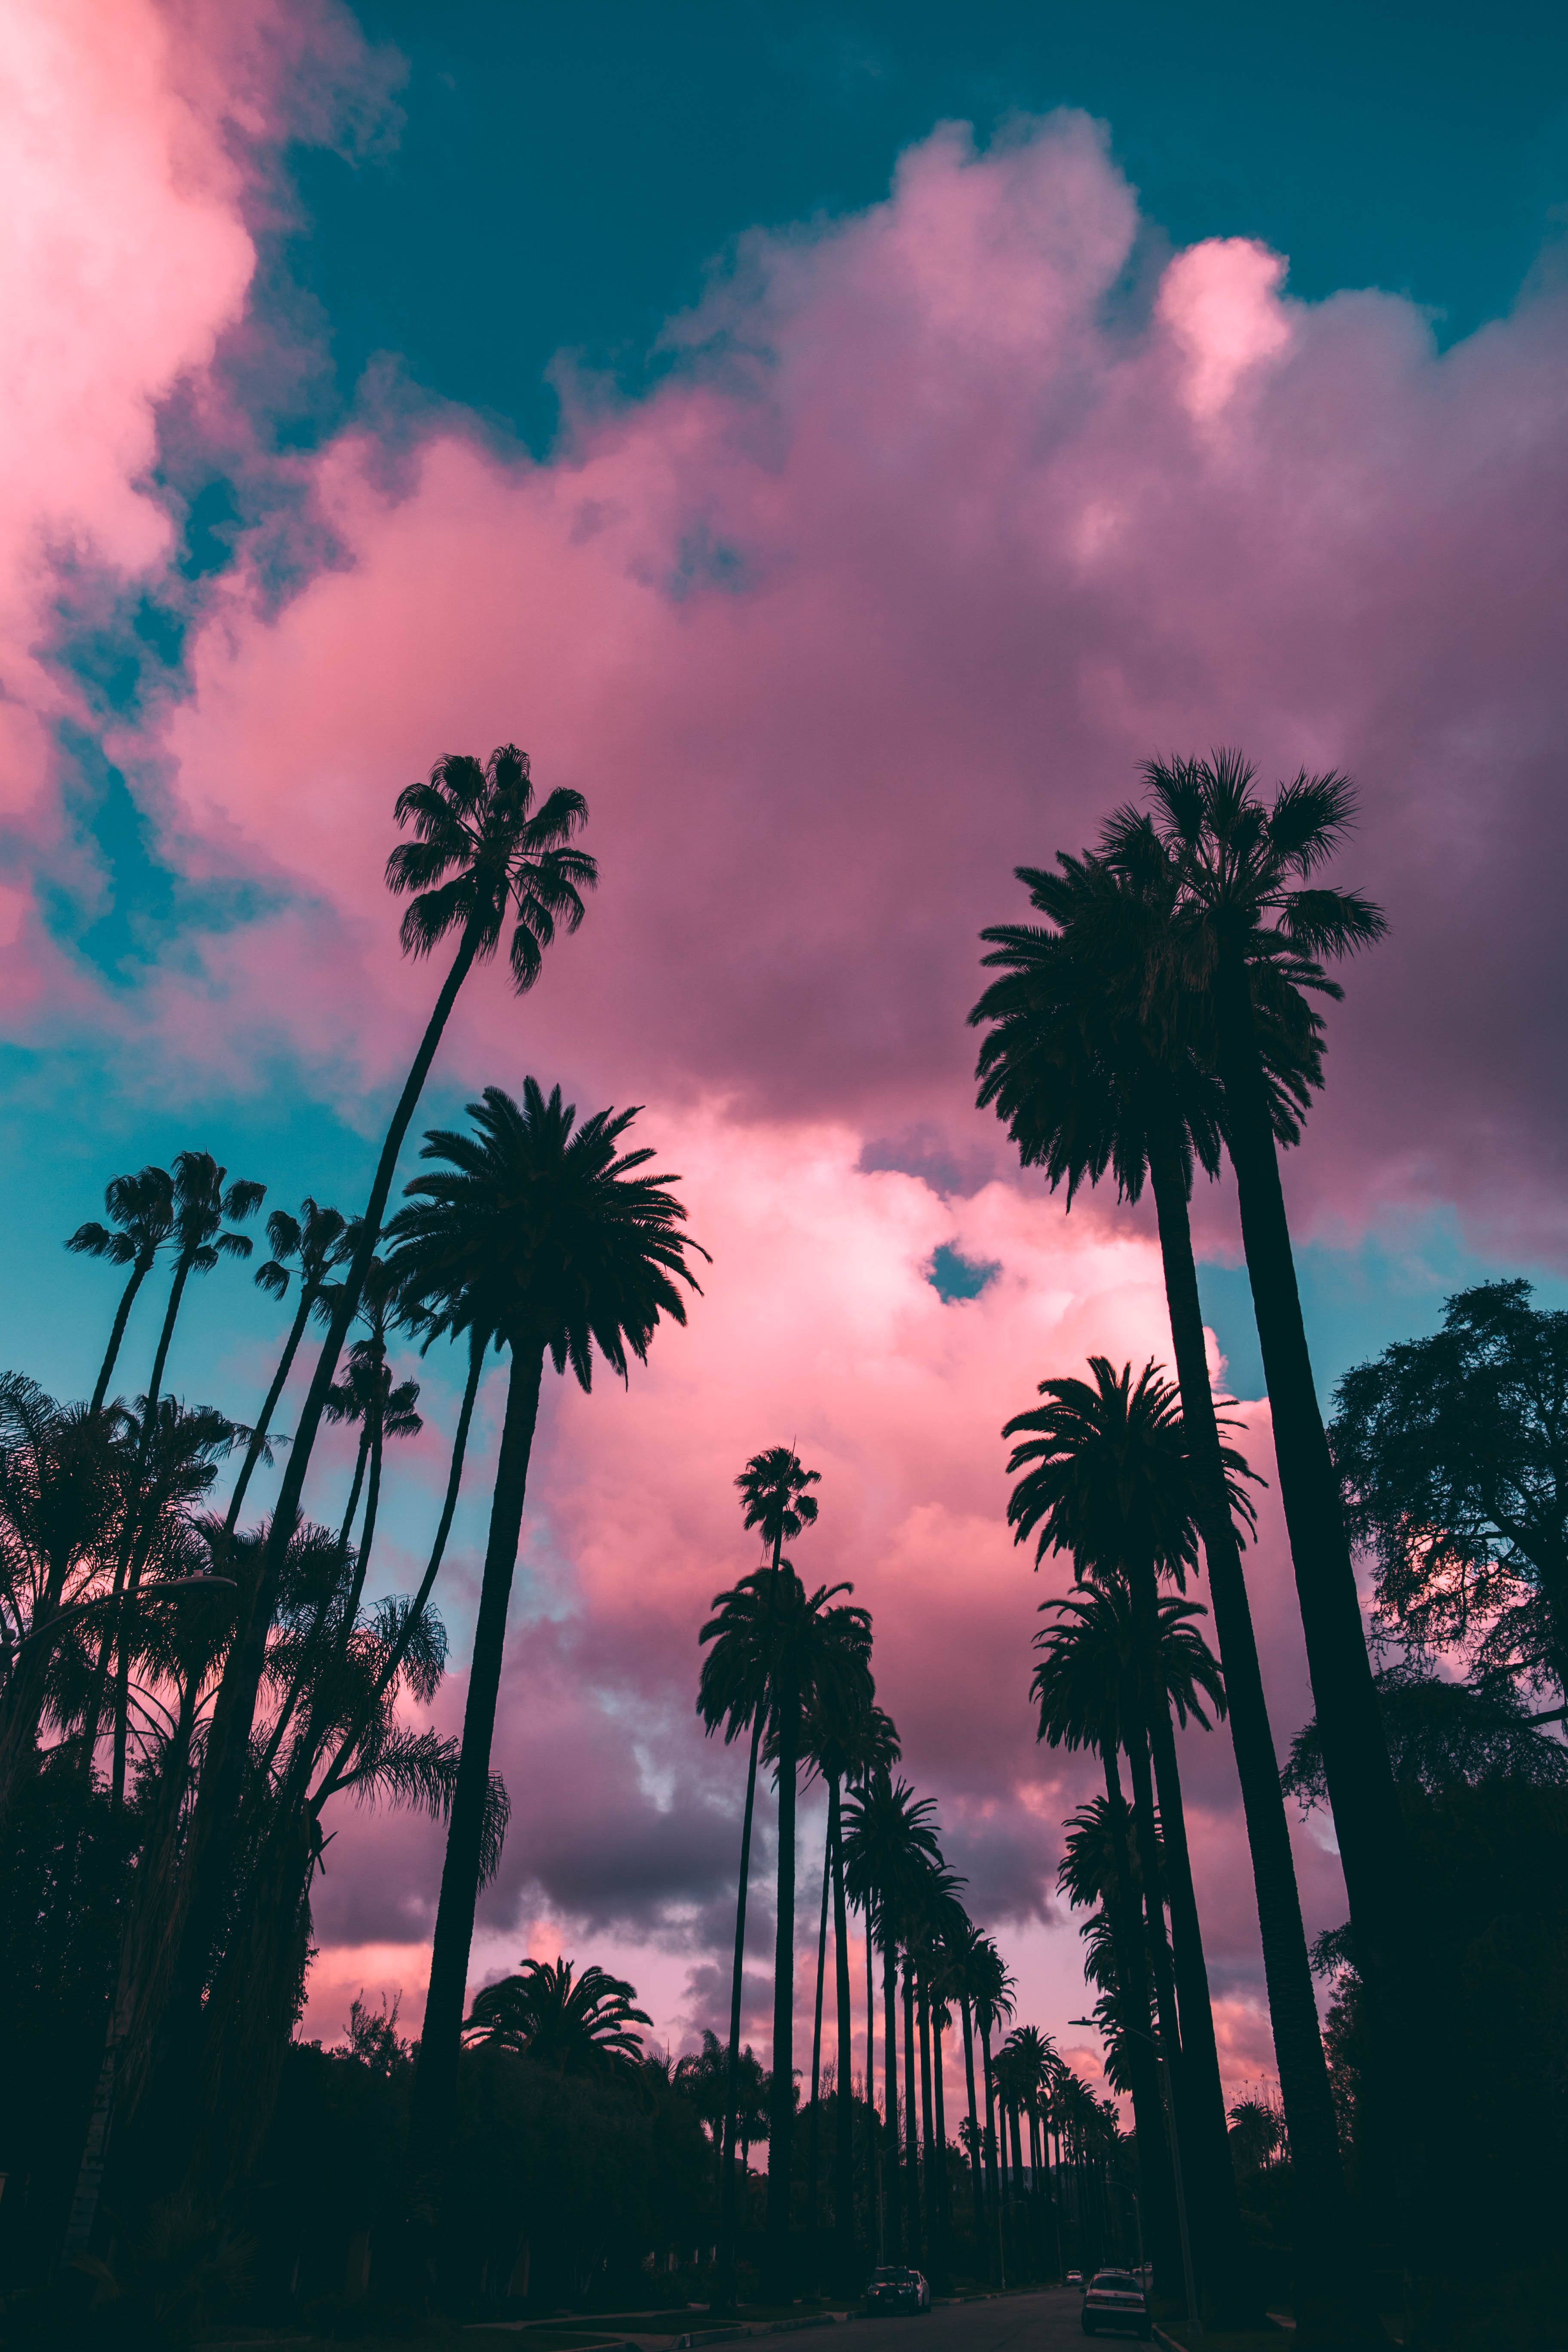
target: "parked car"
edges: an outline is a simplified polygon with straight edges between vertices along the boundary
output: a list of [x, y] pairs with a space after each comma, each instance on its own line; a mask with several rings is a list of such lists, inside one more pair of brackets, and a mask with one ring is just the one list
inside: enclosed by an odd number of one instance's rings
[[1069, 2285], [1078, 2285], [1081, 2288], [1084, 2283], [1081, 2272], [1077, 2269], [1069, 2269], [1066, 2274], [1065, 2284]]
[[873, 2271], [866, 2294], [866, 2305], [868, 2316], [901, 2312], [930, 2312], [932, 2305], [929, 2282], [919, 2271], [904, 2266], [885, 2266]]
[[1131, 2331], [1145, 2341], [1151, 2337], [1152, 2325], [1143, 2282], [1134, 2273], [1126, 2270], [1107, 2268], [1096, 2272], [1088, 2284], [1082, 2306], [1081, 2326], [1086, 2336], [1119, 2328]]

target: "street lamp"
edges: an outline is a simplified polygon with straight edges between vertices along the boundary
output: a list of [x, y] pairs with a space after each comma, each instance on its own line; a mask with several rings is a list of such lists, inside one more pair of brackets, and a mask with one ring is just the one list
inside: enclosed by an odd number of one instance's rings
[[[1204, 2335], [1197, 2301], [1171, 2074], [1166, 2051], [1161, 2036], [1127, 2025], [1123, 2030], [1148, 2042], [1154, 2050], [1159, 2064], [1173, 2173], [1183, 2266], [1187, 2322], [1195, 2336]], [[1089, 2018], [1068, 2019], [1068, 2023], [1103, 2032], [1097, 2021]]]

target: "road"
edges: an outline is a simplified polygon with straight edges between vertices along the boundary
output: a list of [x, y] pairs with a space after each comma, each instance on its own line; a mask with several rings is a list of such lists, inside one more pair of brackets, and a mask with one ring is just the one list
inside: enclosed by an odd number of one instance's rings
[[[1082, 2298], [1077, 2286], [936, 2307], [922, 2315], [863, 2321], [856, 2326], [853, 2339], [856, 2352], [1083, 2352], [1080, 2319]], [[1136, 2338], [1118, 2336], [1110, 2341], [1134, 2344]], [[816, 2344], [815, 2336], [803, 2339], [803, 2343]]]

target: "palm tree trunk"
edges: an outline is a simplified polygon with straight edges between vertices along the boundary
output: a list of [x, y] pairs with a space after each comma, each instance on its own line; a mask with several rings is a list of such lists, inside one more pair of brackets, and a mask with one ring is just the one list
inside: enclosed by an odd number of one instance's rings
[[339, 1531], [338, 1549], [340, 1555], [346, 1555], [350, 1545], [354, 1519], [357, 1512], [371, 1443], [371, 1434], [368, 1423], [362, 1428], [357, 1448], [355, 1465], [347, 1503]]
[[460, 2038], [489, 1786], [489, 1759], [505, 1645], [506, 1620], [516, 1561], [542, 1381], [542, 1348], [514, 1341], [456, 1785], [451, 1806], [419, 2055], [413, 2090], [410, 2146], [418, 2151], [422, 2174], [441, 2176], [455, 2116]]
[[345, 1640], [352, 1632], [366, 1582], [376, 1527], [384, 1466], [384, 1437], [381, 1412], [378, 1407], [370, 1440], [369, 1475], [364, 1517], [350, 1592], [345, 1605], [344, 1621]]
[[914, 2004], [912, 1969], [906, 1952], [903, 1969], [905, 2121], [906, 2226], [909, 2261], [918, 2268], [922, 2256], [919, 2154], [919, 2118], [917, 2105]]
[[867, 2061], [865, 2079], [868, 2133], [868, 2229], [879, 2263], [887, 2260], [883, 2205], [881, 2191], [883, 2168], [879, 2160], [874, 2042], [875, 2004], [875, 1940], [869, 1900], [865, 1910], [867, 1997]]
[[830, 1807], [825, 1839], [813, 2041], [811, 2105], [808, 2133], [808, 2229], [813, 2289], [819, 2284], [820, 2192], [820, 2103], [821, 2055], [828, 1916], [832, 1874], [832, 1815]]
[[856, 2238], [854, 2194], [851, 1987], [842, 1848], [840, 1790], [837, 1777], [829, 1777], [829, 1844], [833, 1885], [837, 2052], [834, 2202], [837, 2284], [841, 2291], [852, 2287]]
[[950, 2263], [951, 2208], [947, 2170], [947, 2148], [942, 2056], [942, 2032], [940, 2011], [933, 2008], [931, 2016], [934, 2136], [934, 2160], [936, 2192], [936, 2233], [934, 2242], [937, 2263], [945, 2273]]
[[775, 2294], [785, 2295], [791, 2291], [791, 2183], [795, 2109], [793, 2055], [796, 1770], [799, 1728], [799, 1697], [794, 1689], [780, 1689], [775, 1708], [779, 1804], [770, 2137], [766, 2218], [772, 2288]]
[[929, 1990], [924, 1967], [916, 1973], [915, 1992], [921, 2068], [921, 2145], [924, 2195], [923, 2221], [928, 2268], [934, 2271], [938, 2264], [940, 2244]]
[[1108, 1741], [1102, 1751], [1116, 1885], [1104, 1895], [1120, 1987], [1129, 2015], [1128, 2068], [1131, 2076], [1141, 2191], [1156, 2283], [1163, 2294], [1173, 2294], [1182, 2274], [1173, 2176], [1167, 2147], [1163, 2098], [1152, 2045], [1148, 1969], [1140, 1921], [1140, 1904], [1127, 1842], [1127, 1811], [1121, 1790], [1114, 1745]]
[[300, 1301], [290, 1329], [246, 1453], [226, 1515], [224, 1534], [233, 1537], [247, 1488], [267, 1441], [283, 1391], [319, 1292], [301, 1278]]
[[156, 2113], [146, 2120], [148, 2149], [162, 2141], [149, 2177], [166, 2183], [183, 2171], [194, 2128], [195, 2066], [203, 1993], [226, 1914], [237, 1850], [239, 1800], [269, 1633], [313, 1447], [340, 1355], [359, 1301], [385, 1209], [402, 1146], [450, 1013], [474, 958], [479, 933], [466, 930], [443, 986], [384, 1139], [353, 1260], [342, 1287], [301, 1412], [275, 1507], [265, 1559], [231, 1644], [215, 1708], [186, 1850], [187, 1900], [159, 2038]]
[[1263, 2312], [1249, 2278], [1229, 2146], [1207, 1974], [1184, 1823], [1184, 1811], [1169, 1706], [1155, 1696], [1148, 1727], [1157, 1782], [1182, 2040], [1184, 2081], [1206, 2189], [1205, 2202], [1213, 2240], [1208, 2268], [1209, 2293], [1215, 2303], [1214, 2324], [1224, 2327], [1262, 2325]]
[[974, 2074], [973, 2025], [970, 1998], [966, 1992], [961, 1996], [968, 2120], [970, 2128], [970, 2150], [977, 2269], [984, 2269], [985, 2263], [984, 2199], [983, 2182], [983, 2147], [977, 2116]]
[[[1023, 2168], [1018, 2109], [1016, 2100], [1009, 2100], [1005, 2106], [1010, 2133], [1013, 2191], [1012, 2200], [1016, 2252], [1017, 2239], [1020, 2233], [1017, 2209], [1023, 2194], [1022, 2186]], [[1021, 2261], [1017, 2266], [1023, 2268]]]
[[1291, 2147], [1299, 2289], [1310, 2305], [1324, 2295], [1338, 2304], [1353, 2289], [1364, 2290], [1349, 2209], [1286, 1814], [1237, 1538], [1226, 1494], [1184, 1175], [1168, 1141], [1151, 1138], [1150, 1166], [1158, 1217], [1168, 1310], [1189, 1451], [1195, 1473], [1213, 1614], [1226, 1689], [1227, 1717], [1244, 1803], [1275, 2052]]
[[896, 1945], [890, 1930], [883, 1931], [884, 2057], [885, 2088], [884, 2173], [885, 2183], [886, 2260], [894, 2263], [902, 2259], [903, 2221], [897, 2052]]
[[1418, 1926], [1419, 1902], [1374, 1687], [1337, 1479], [1321, 1414], [1302, 1315], [1246, 967], [1227, 956], [1216, 971], [1215, 992], [1219, 1065], [1247, 1266], [1273, 1423], [1278, 1467], [1329, 1791], [1373, 2032], [1394, 2061], [1414, 2143], [1421, 2141], [1427, 2099], [1412, 2010], [1423, 2007], [1428, 1963]]
[[144, 1261], [139, 1259], [135, 1264], [119, 1301], [105, 1354], [90, 1401], [89, 1411], [95, 1414], [102, 1409], [104, 1400], [122, 1341], [130, 1313], [139, 1290], [153, 1262], [149, 1255]]
[[985, 2116], [985, 2159], [987, 2175], [989, 2212], [995, 2261], [994, 2276], [999, 2288], [1006, 2285], [1001, 2217], [1001, 2198], [998, 2177], [998, 2137], [995, 2121], [995, 2096], [990, 2045], [988, 2019], [983, 2015], [979, 2020], [982, 2052]]

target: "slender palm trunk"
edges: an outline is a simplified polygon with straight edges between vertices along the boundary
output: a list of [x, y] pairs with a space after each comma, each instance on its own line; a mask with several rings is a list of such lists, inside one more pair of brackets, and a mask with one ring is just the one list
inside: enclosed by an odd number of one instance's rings
[[371, 1434], [368, 1422], [362, 1429], [357, 1446], [355, 1464], [350, 1492], [338, 1535], [338, 1550], [341, 1555], [346, 1555], [351, 1542], [354, 1520], [357, 1514], [371, 1444]]
[[743, 1812], [732, 1967], [730, 2027], [726, 2063], [726, 2099], [721, 2162], [718, 2296], [721, 2309], [733, 2305], [737, 2181], [734, 2158], [738, 2126], [740, 2042], [745, 1931], [758, 1756], [766, 1714], [765, 1704], [760, 1699], [753, 1718]]
[[1006, 2116], [1009, 2127], [1013, 2191], [1012, 2199], [1016, 2252], [1019, 2237], [1023, 2234], [1019, 2222], [1017, 2209], [1023, 2194], [1022, 2184], [1023, 2168], [1018, 2107], [1016, 2100], [1009, 2100], [1006, 2105]]
[[918, 2021], [921, 2096], [921, 2144], [924, 2194], [923, 2222], [928, 2267], [935, 2271], [940, 2258], [940, 2229], [936, 2172], [936, 2149], [931, 2040], [931, 2004], [926, 1973], [923, 1966], [917, 1970], [915, 1981], [916, 2013]]
[[947, 2147], [942, 2054], [942, 2030], [940, 2009], [933, 2006], [931, 2015], [935, 2178], [936, 2185], [936, 2223], [935, 2253], [940, 2265], [945, 2272], [950, 2261], [951, 2210], [947, 2172]]
[[283, 1349], [246, 1453], [226, 1515], [224, 1534], [233, 1537], [245, 1496], [270, 1432], [272, 1422], [320, 1291], [302, 1277], [298, 1307]]
[[986, 2262], [983, 2170], [984, 2156], [976, 2107], [972, 2010], [968, 1993], [961, 1995], [961, 2004], [970, 2143], [970, 2155], [977, 2268], [984, 2270]]
[[489, 1759], [504, 1654], [507, 1613], [517, 1557], [542, 1373], [542, 1348], [519, 1339], [512, 1342], [507, 1408], [500, 1445], [466, 1706], [459, 1763], [451, 1807], [418, 2062], [413, 2090], [410, 2138], [422, 2175], [439, 2178], [445, 2167], [456, 2107], [459, 2046], [489, 1786]]
[[1217, 2326], [1262, 2325], [1262, 2312], [1249, 2278], [1228, 2138], [1209, 1986], [1187, 1842], [1179, 1769], [1168, 1704], [1154, 1693], [1148, 1732], [1157, 1783], [1183, 2050], [1183, 2074], [1205, 2192], [1205, 2200], [1212, 2238], [1208, 2284]]
[[350, 1591], [345, 1606], [343, 1623], [345, 1640], [352, 1633], [367, 1579], [376, 1528], [384, 1467], [384, 1431], [380, 1407], [374, 1408], [374, 1423], [370, 1437], [369, 1471], [364, 1516]]
[[1163, 2096], [1152, 2043], [1149, 1968], [1140, 1920], [1140, 1903], [1128, 1845], [1128, 1818], [1114, 1748], [1108, 1741], [1103, 1756], [1115, 1884], [1104, 1895], [1120, 1987], [1130, 2013], [1128, 2066], [1131, 2078], [1141, 2191], [1152, 2260], [1161, 2293], [1174, 2293], [1181, 2271], [1174, 2182], [1168, 2146]]
[[878, 2263], [887, 2260], [881, 2190], [882, 2168], [879, 2161], [874, 2034], [875, 2016], [875, 1939], [869, 1899], [865, 1909], [865, 1935], [867, 1993], [867, 2062], [866, 2066], [868, 2224]]
[[121, 1347], [131, 1310], [140, 1288], [153, 1263], [153, 1255], [150, 1252], [138, 1256], [119, 1302], [105, 1354], [90, 1401], [89, 1411], [95, 1414], [101, 1410]]
[[248, 1594], [242, 1594], [243, 1616], [229, 1651], [213, 1717], [185, 1858], [186, 1900], [158, 2038], [155, 2097], [140, 2133], [149, 2157], [145, 2178], [167, 2185], [184, 2171], [195, 2127], [195, 2063], [203, 1995], [230, 1897], [239, 1835], [240, 1797], [267, 1645], [305, 1481], [328, 1394], [375, 1247], [402, 1147], [446, 1024], [474, 958], [479, 933], [468, 929], [462, 938], [387, 1130], [353, 1262], [342, 1287], [299, 1420], [274, 1511], [262, 1569]]
[[884, 2068], [885, 2076], [884, 2198], [887, 2261], [897, 2263], [903, 2256], [903, 2225], [897, 2051], [896, 1943], [891, 1931], [883, 1930]]
[[985, 2160], [987, 2175], [990, 2234], [994, 2240], [995, 2263], [994, 2276], [999, 2288], [1006, 2284], [1001, 2216], [1001, 2199], [998, 2177], [998, 2137], [996, 2128], [994, 2087], [990, 2044], [989, 2019], [983, 2014], [978, 2021], [981, 2039], [985, 2113]]
[[910, 1961], [906, 1953], [903, 1969], [904, 2046], [904, 2133], [907, 2252], [910, 2263], [918, 2266], [922, 2253], [919, 2152], [920, 2122], [917, 2105], [913, 1978]]
[[1397, 2100], [1409, 2119], [1410, 2158], [1424, 2137], [1429, 2088], [1415, 2054], [1424, 2042], [1415, 2014], [1426, 2009], [1429, 1960], [1418, 1926], [1420, 1904], [1375, 1692], [1336, 1475], [1321, 1414], [1305, 1329], [1245, 964], [1231, 955], [1218, 967], [1215, 992], [1220, 1074], [1225, 1092], [1228, 1145], [1237, 1177], [1243, 1238], [1272, 1416], [1278, 1468], [1331, 1802], [1373, 2032], [1394, 2063]]
[[808, 2128], [808, 2227], [814, 2288], [818, 2284], [820, 2222], [820, 2130], [821, 2057], [828, 1916], [832, 1874], [832, 1815], [830, 1810], [826, 1832], [816, 1969], [811, 2084], [811, 2104]]
[[1338, 2137], [1282, 1792], [1237, 1538], [1226, 1494], [1184, 1175], [1168, 1140], [1152, 1144], [1150, 1165], [1158, 1218], [1168, 1309], [1188, 1446], [1196, 1476], [1214, 1622], [1226, 1683], [1228, 1724], [1243, 1796], [1273, 2038], [1291, 2148], [1299, 2279], [1307, 2304], [1326, 2296], [1337, 2303], [1365, 2281], [1352, 2235]]
[[769, 2258], [774, 2292], [786, 2294], [791, 2285], [791, 2188], [795, 2102], [793, 2058], [796, 1774], [799, 1731], [799, 1696], [794, 1689], [779, 1691], [776, 1708], [779, 1807], [772, 2075], [767, 2205]]
[[[837, 1776], [829, 1779], [829, 1845], [833, 1888], [837, 2011], [837, 2079], [835, 2126], [834, 2208], [837, 2284], [841, 2290], [851, 2286], [856, 2242], [854, 2193], [851, 1984], [843, 1864], [840, 1789]], [[868, 2070], [868, 2108], [869, 2105], [869, 2074]]]

